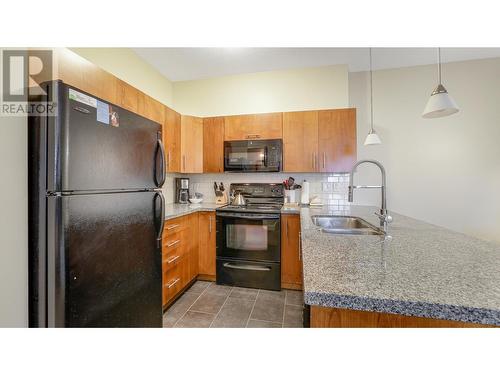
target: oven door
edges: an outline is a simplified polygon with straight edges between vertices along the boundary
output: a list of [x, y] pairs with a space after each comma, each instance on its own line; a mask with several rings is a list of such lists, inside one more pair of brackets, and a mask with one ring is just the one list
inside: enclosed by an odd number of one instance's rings
[[228, 212], [217, 212], [217, 256], [227, 258], [245, 260], [280, 262], [280, 214], [260, 214], [258, 213], [248, 214]]

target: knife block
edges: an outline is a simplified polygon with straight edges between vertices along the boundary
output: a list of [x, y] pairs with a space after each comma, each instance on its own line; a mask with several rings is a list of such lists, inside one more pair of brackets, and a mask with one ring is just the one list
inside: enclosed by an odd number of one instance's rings
[[215, 203], [218, 204], [223, 205], [221, 204], [226, 204], [228, 203], [228, 199], [226, 191], [224, 191], [221, 196], [216, 196], [216, 200]]

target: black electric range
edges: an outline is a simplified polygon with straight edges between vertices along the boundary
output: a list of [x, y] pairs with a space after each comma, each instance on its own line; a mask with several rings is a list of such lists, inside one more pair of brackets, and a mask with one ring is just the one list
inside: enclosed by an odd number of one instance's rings
[[243, 184], [230, 184], [230, 196], [234, 196], [235, 192], [239, 191], [245, 198], [246, 206], [227, 205], [216, 210], [217, 232], [217, 252], [216, 282], [220, 284], [274, 290], [281, 290], [281, 284], [280, 278], [281, 272], [280, 264], [281, 252], [281, 227], [280, 212], [284, 201], [283, 187], [282, 183], [247, 183]]

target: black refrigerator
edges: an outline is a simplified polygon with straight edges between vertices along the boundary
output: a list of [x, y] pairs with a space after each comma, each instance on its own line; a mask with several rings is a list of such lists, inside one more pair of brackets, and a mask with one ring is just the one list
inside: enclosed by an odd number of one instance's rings
[[164, 199], [160, 189], [165, 179], [165, 155], [162, 142], [161, 125], [58, 81], [42, 84], [47, 96], [30, 99], [35, 102], [44, 101], [55, 108], [54, 114], [29, 117], [29, 322], [31, 327], [162, 327], [162, 316], [161, 234], [164, 220]]

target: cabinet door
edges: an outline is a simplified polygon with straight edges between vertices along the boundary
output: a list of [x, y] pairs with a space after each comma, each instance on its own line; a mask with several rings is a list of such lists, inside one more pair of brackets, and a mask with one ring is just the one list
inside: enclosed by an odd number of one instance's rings
[[186, 173], [203, 173], [203, 122], [202, 118], [182, 115], [181, 118], [181, 172]]
[[289, 112], [283, 113], [283, 136], [284, 158], [284, 170], [290, 172], [314, 172], [318, 171], [318, 111], [303, 111], [301, 112]]
[[124, 81], [118, 80], [117, 83], [117, 100], [120, 106], [130, 111], [140, 115], [145, 115], [144, 110], [145, 94], [135, 88]]
[[200, 212], [199, 215], [199, 274], [204, 276], [206, 278], [215, 278], [216, 266], [216, 239], [215, 232], [216, 228], [215, 221], [215, 212]]
[[224, 118], [222, 117], [203, 118], [203, 171], [210, 173], [222, 173], [224, 168], [223, 151], [224, 143]]
[[164, 121], [163, 134], [166, 156], [167, 172], [181, 172], [181, 115], [168, 107], [164, 107]]
[[199, 213], [194, 213], [189, 215], [185, 217], [186, 222], [187, 230], [184, 232], [186, 236], [186, 243], [189, 249], [188, 255], [189, 257], [189, 281], [190, 281], [197, 277], [199, 273], [199, 244], [198, 246], [199, 238], [199, 222], [198, 224], [199, 217]]
[[268, 113], [266, 114], [254, 114], [231, 116], [227, 116], [224, 118], [225, 126], [225, 140], [263, 139], [282, 139], [282, 113]]
[[320, 167], [319, 172], [348, 172], [356, 161], [356, 109], [352, 108], [348, 109], [343, 109], [319, 111], [318, 117], [319, 161]]
[[[119, 80], [111, 74], [98, 67], [94, 64], [66, 48], [55, 48], [53, 56], [56, 68], [54, 79], [60, 79], [64, 82], [105, 100], [117, 105], [122, 105], [117, 99], [117, 85]], [[47, 77], [46, 80], [52, 78]]]
[[281, 224], [282, 222], [281, 241], [281, 280], [282, 288], [295, 289], [302, 289], [302, 263], [300, 239], [300, 216], [295, 214], [282, 215]]
[[144, 103], [144, 116], [147, 118], [160, 124], [164, 124], [164, 108], [163, 104], [152, 98], [148, 96], [145, 96]]

